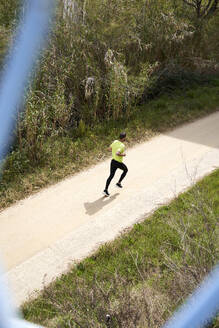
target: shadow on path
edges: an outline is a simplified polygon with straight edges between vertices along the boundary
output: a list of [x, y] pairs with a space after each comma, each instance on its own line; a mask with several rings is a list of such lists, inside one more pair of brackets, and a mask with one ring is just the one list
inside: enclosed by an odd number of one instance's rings
[[86, 214], [90, 215], [91, 216], [98, 212], [99, 211], [105, 206], [112, 202], [112, 201], [116, 199], [116, 197], [120, 194], [118, 193], [117, 193], [112, 196], [108, 198], [104, 197], [104, 196], [100, 198], [93, 202], [88, 202], [84, 203], [84, 206], [86, 210]]
[[164, 133], [162, 134], [169, 137], [179, 139], [190, 142], [207, 146], [213, 148], [219, 149], [219, 110], [218, 110], [212, 114], [190, 123], [186, 123], [180, 127], [177, 128], [172, 131]]

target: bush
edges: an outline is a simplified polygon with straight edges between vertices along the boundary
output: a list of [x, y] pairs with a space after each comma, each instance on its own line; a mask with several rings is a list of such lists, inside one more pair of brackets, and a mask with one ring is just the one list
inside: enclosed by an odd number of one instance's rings
[[180, 89], [187, 90], [193, 86], [198, 85], [196, 86], [206, 85], [210, 84], [212, 80], [212, 75], [193, 70], [189, 70], [178, 64], [172, 62], [164, 66], [162, 65], [152, 74], [152, 81], [153, 81], [149, 87], [146, 87], [142, 96], [140, 103], [144, 103], [161, 95], [165, 93], [174, 94], [176, 89]]

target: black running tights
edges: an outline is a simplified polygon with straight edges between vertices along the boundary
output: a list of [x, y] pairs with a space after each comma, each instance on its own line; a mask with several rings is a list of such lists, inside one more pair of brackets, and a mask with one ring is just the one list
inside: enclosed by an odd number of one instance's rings
[[121, 183], [124, 178], [126, 175], [128, 171], [128, 170], [127, 166], [123, 163], [117, 161], [113, 159], [112, 158], [110, 169], [110, 175], [107, 180], [106, 183], [105, 191], [106, 190], [108, 190], [108, 188], [110, 184], [110, 183], [114, 176], [116, 171], [118, 168], [122, 170], [123, 172], [118, 182]]

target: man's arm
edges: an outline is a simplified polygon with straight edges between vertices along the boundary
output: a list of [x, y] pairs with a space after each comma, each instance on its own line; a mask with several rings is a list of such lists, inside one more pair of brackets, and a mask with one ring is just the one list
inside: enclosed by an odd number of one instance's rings
[[112, 151], [112, 147], [108, 147], [108, 151]]
[[118, 156], [126, 156], [126, 153], [122, 153], [119, 151], [115, 154]]

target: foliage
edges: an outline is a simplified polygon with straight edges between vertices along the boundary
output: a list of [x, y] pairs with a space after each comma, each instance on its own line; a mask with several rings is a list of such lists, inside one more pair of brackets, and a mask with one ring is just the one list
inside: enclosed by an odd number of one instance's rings
[[184, 3], [193, 8], [197, 18], [200, 19], [204, 20], [208, 19], [213, 15], [214, 15], [218, 8], [219, 2], [218, 4], [218, 0], [183, 0]]
[[20, 10], [21, 2], [22, 1], [16, 0], [11, 0], [5, 1], [1, 0], [0, 3], [0, 25], [5, 27], [9, 27], [14, 21], [18, 16]]
[[1, 26], [0, 27], [0, 65], [3, 65], [3, 61], [6, 54], [7, 45], [9, 41], [8, 40], [8, 31], [5, 27]]
[[[115, 124], [120, 120], [125, 121], [131, 118], [136, 109], [136, 105], [147, 102], [165, 92], [174, 94], [176, 88], [187, 88], [195, 83], [201, 84], [210, 82], [208, 76], [219, 74], [218, 61], [219, 48], [218, 39], [218, 12], [216, 11], [206, 19], [202, 25], [202, 29], [197, 32], [193, 9], [181, 0], [146, 0], [113, 0], [109, 2], [102, 0], [59, 0], [57, 9], [56, 20], [47, 49], [42, 56], [38, 71], [35, 75], [30, 87], [30, 92], [25, 106], [17, 124], [16, 141], [12, 149], [12, 158], [24, 158], [24, 164], [28, 159], [31, 170], [47, 164], [47, 153], [46, 148], [51, 141], [68, 137], [81, 138], [95, 126], [114, 120]], [[20, 11], [20, 6], [17, 0], [9, 0], [0, 2], [0, 65], [10, 42], [10, 35]], [[27, 163], [22, 170], [28, 173]], [[15, 156], [15, 152], [20, 152], [20, 156]], [[54, 153], [60, 153], [58, 148]]]
[[[42, 120], [41, 115], [44, 111], [39, 111], [38, 116], [31, 115], [31, 108], [29, 109], [30, 113], [22, 122], [28, 124], [34, 120], [34, 129], [27, 129], [30, 141], [27, 145], [23, 144], [23, 137], [13, 149], [11, 153], [5, 161], [4, 170], [0, 184], [0, 209], [7, 207], [12, 203], [29, 195], [44, 187], [56, 182], [83, 169], [89, 165], [94, 164], [104, 159], [109, 155], [107, 149], [112, 140], [117, 137], [122, 130], [126, 130], [129, 141], [129, 147], [139, 142], [147, 140], [159, 133], [173, 128], [179, 125], [204, 116], [214, 112], [217, 108], [219, 100], [219, 80], [217, 79], [202, 81], [202, 85], [198, 86], [199, 80], [193, 85], [191, 85], [190, 76], [186, 76], [182, 75], [180, 79], [178, 73], [174, 76], [170, 76], [168, 80], [157, 81], [151, 88], [151, 94], [145, 94], [146, 98], [155, 98], [147, 103], [140, 106], [133, 106], [129, 116], [124, 116], [116, 120], [111, 119], [98, 123], [93, 123], [92, 127], [86, 124], [83, 119], [79, 120], [78, 127], [70, 129], [68, 134], [56, 134], [56, 129], [49, 138], [45, 133], [44, 125], [41, 126], [41, 130], [37, 130], [38, 120]], [[34, 152], [34, 145], [41, 147], [40, 151], [36, 149], [37, 153]], [[19, 135], [24, 130], [18, 127]], [[179, 89], [174, 89], [175, 82], [179, 87]], [[30, 98], [28, 107], [34, 99]], [[168, 93], [164, 92], [167, 88], [171, 90]], [[38, 139], [32, 143], [31, 140], [35, 140], [38, 136]]]

